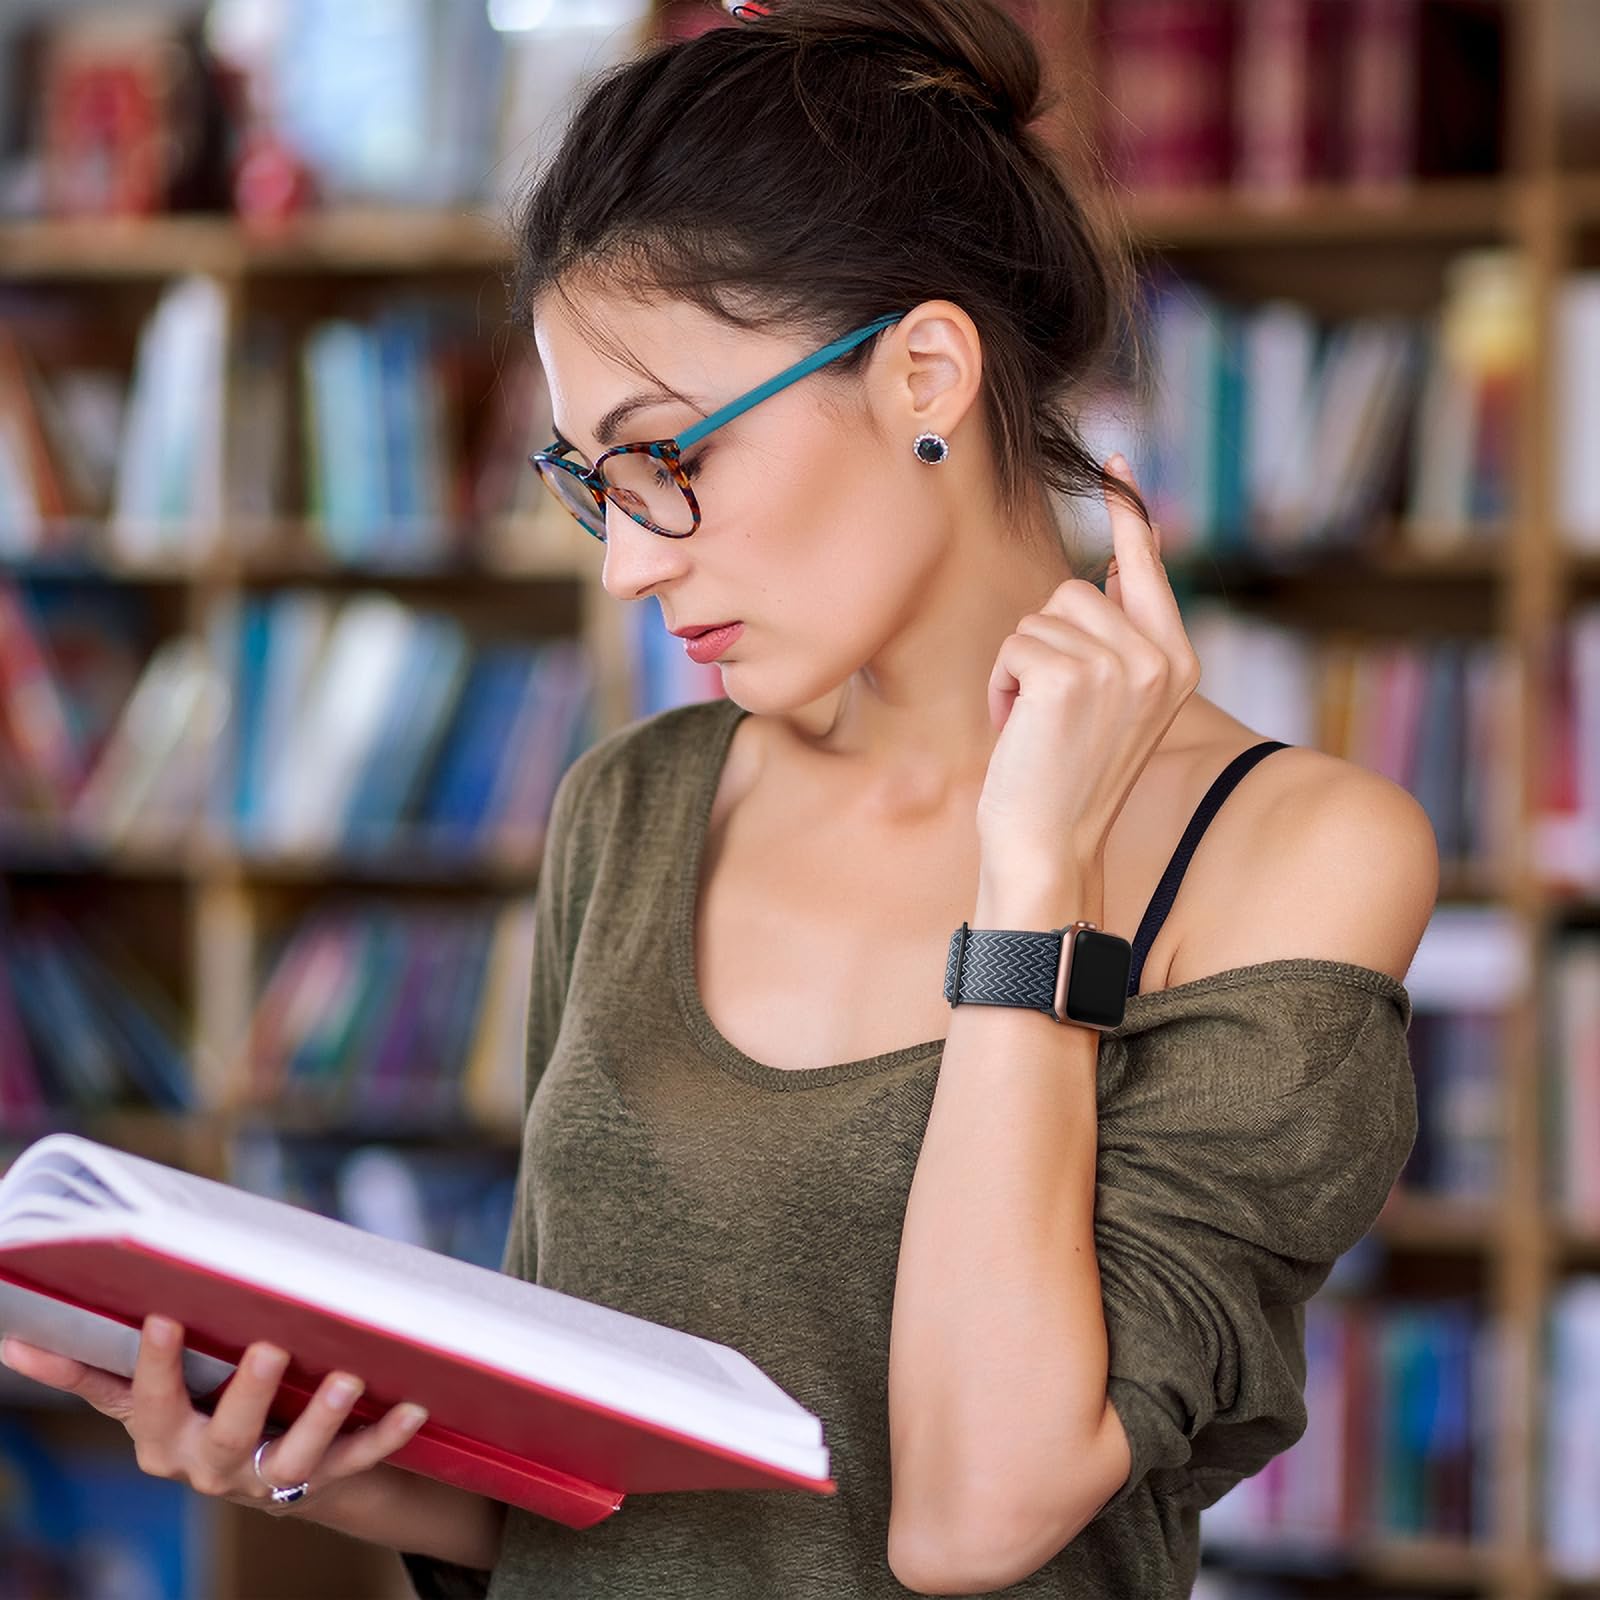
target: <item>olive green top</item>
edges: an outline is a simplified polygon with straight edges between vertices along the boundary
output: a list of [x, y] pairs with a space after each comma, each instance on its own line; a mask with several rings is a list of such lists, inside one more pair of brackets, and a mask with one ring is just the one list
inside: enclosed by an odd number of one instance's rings
[[[693, 933], [701, 857], [714, 794], [742, 707], [725, 698], [676, 708], [623, 728], [582, 754], [556, 793], [541, 888], [527, 1039], [528, 1116], [505, 1269], [553, 1288], [734, 1346], [822, 1420], [837, 1496], [787, 1489], [637, 1494], [597, 1526], [581, 1531], [512, 1508], [492, 1575], [409, 1554], [404, 1561], [422, 1600], [829, 1600], [907, 1595], [885, 1559], [891, 1496], [887, 1370], [892, 1301], [903, 1216], [939, 1074], [942, 1039], [817, 1069], [781, 1070], [749, 1058], [716, 1030], [695, 983]], [[1065, 1549], [1004, 1595], [1120, 1599], [1189, 1594], [1198, 1562], [1198, 1512], [1299, 1438], [1306, 1424], [1303, 1307], [1341, 1255], [1369, 1229], [1414, 1143], [1416, 1104], [1407, 1044], [1411, 998], [1393, 976], [1349, 962], [1303, 957], [1245, 966], [1128, 999], [1123, 1024], [1100, 1037], [1095, 1235], [1109, 1343], [1109, 1393], [1133, 1448], [1129, 1481]]]

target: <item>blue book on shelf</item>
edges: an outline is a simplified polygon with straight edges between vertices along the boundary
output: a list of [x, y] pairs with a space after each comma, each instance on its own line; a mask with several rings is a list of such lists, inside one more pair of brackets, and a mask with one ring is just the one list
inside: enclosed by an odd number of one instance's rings
[[332, 554], [340, 560], [352, 562], [364, 558], [385, 509], [381, 433], [378, 417], [381, 401], [377, 356], [370, 330], [352, 321], [337, 319], [318, 324], [307, 338], [305, 352], [309, 416], [307, 434], [311, 457], [313, 497], [309, 508]]
[[508, 759], [507, 740], [521, 707], [526, 683], [534, 662], [534, 654], [528, 647], [490, 646], [479, 653], [458, 704], [456, 715], [431, 783], [424, 818], [437, 829], [443, 843], [468, 844], [479, 827], [493, 792], [501, 763]]
[[424, 437], [422, 387], [432, 379], [427, 360], [428, 330], [421, 312], [394, 308], [381, 315], [372, 330], [380, 387], [381, 442], [378, 453], [386, 490], [386, 515], [382, 519], [383, 556], [424, 557], [438, 553], [437, 508], [430, 505], [423, 469], [424, 453], [433, 443]]
[[490, 956], [498, 921], [492, 914], [479, 914], [469, 919], [460, 947], [438, 1049], [434, 1060], [423, 1066], [432, 1076], [432, 1085], [440, 1118], [461, 1113], [462, 1097], [460, 1065], [469, 1059], [471, 1044], [479, 1022], [485, 993]]
[[31, 926], [13, 930], [10, 954], [14, 992], [38, 1060], [47, 1061], [58, 1092], [54, 1102], [95, 1109], [118, 1102], [123, 1080], [119, 1065], [91, 1015], [91, 1011], [53, 941]]
[[439, 746], [466, 681], [471, 651], [464, 630], [451, 617], [419, 614], [404, 669], [383, 725], [355, 787], [343, 826], [343, 841], [350, 849], [365, 853], [391, 848], [430, 758]]
[[254, 829], [256, 808], [263, 789], [263, 777], [260, 768], [262, 743], [261, 726], [271, 644], [272, 604], [265, 596], [247, 596], [242, 607], [236, 663], [236, 712], [233, 719], [232, 748], [234, 767], [232, 822], [239, 837], [248, 837]]
[[1215, 426], [1213, 432], [1213, 508], [1211, 520], [1214, 544], [1219, 550], [1232, 551], [1242, 548], [1248, 515], [1247, 470], [1250, 447], [1246, 435], [1245, 316], [1233, 307], [1219, 304], [1216, 312], [1219, 330], [1216, 344], [1215, 383]]
[[359, 1059], [363, 1037], [371, 1025], [374, 1009], [386, 1009], [382, 998], [391, 982], [396, 962], [399, 932], [392, 917], [376, 914], [370, 918], [351, 916], [344, 925], [349, 961], [334, 995], [326, 1000], [310, 1029], [289, 1057], [288, 1076], [298, 1089], [316, 1097], [343, 1094], [353, 1062]]
[[58, 933], [58, 955], [84, 995], [91, 1000], [102, 1026], [102, 1035], [129, 1080], [140, 1090], [151, 1106], [159, 1110], [182, 1111], [192, 1109], [196, 1102], [192, 1080], [182, 1051], [95, 954], [80, 944], [68, 930]]

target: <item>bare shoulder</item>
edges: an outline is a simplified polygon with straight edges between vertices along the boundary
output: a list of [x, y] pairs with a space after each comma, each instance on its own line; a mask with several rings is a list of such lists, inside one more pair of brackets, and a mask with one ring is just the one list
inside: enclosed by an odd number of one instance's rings
[[[1296, 746], [1274, 752], [1253, 770], [1250, 802], [1230, 815], [1233, 797], [1220, 808], [1208, 832], [1221, 833], [1205, 873], [1204, 887], [1191, 903], [1168, 981], [1172, 985], [1238, 967], [1291, 957], [1317, 957], [1365, 966], [1403, 980], [1438, 899], [1439, 865], [1436, 836], [1424, 808], [1405, 788], [1369, 769], [1311, 747]], [[1237, 744], [1218, 761], [1217, 770], [1243, 746]]]

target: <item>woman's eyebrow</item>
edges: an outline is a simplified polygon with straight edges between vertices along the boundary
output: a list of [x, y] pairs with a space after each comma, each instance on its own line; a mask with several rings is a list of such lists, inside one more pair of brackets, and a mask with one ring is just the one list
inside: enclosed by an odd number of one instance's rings
[[604, 415], [596, 426], [594, 436], [601, 447], [608, 447], [617, 442], [622, 423], [635, 412], [675, 401], [680, 402], [706, 414], [695, 398], [672, 391], [657, 389], [637, 393], [625, 399]]

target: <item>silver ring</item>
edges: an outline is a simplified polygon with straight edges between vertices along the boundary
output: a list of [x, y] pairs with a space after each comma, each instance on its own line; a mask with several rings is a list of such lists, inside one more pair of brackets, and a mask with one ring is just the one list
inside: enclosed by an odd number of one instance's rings
[[269, 1435], [260, 1441], [253, 1455], [253, 1469], [258, 1480], [271, 1491], [271, 1501], [276, 1504], [293, 1504], [304, 1498], [309, 1491], [309, 1479], [292, 1486], [279, 1486], [271, 1484], [265, 1477], [261, 1468], [261, 1459], [265, 1449], [275, 1436]]

